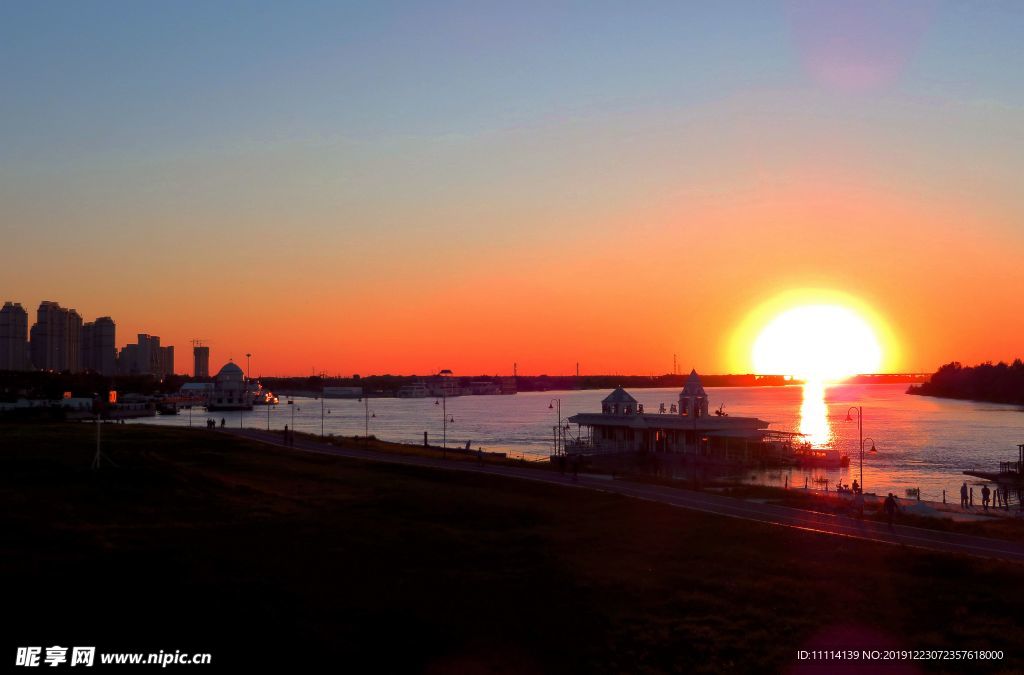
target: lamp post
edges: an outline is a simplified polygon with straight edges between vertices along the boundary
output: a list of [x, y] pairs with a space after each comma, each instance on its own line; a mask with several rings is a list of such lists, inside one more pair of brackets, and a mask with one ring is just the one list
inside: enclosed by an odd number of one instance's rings
[[364, 388], [362, 399], [361, 399], [364, 403], [364, 445], [368, 446], [369, 440], [368, 426], [369, 426], [370, 413], [368, 405], [368, 400], [369, 396]]
[[[443, 458], [446, 458], [446, 432], [448, 421], [448, 417], [446, 411], [446, 389], [442, 382], [442, 395], [441, 399], [442, 411], [443, 433]], [[435, 405], [438, 405], [438, 401], [435, 399]]]
[[94, 393], [94, 402], [93, 406], [95, 411], [96, 431], [96, 450], [92, 464], [92, 469], [97, 469], [100, 467], [102, 454], [101, 449], [101, 418], [99, 410], [98, 393]]
[[874, 440], [871, 438], [865, 439], [863, 435], [863, 406], [852, 406], [848, 409], [846, 421], [853, 421], [852, 412], [856, 410], [857, 414], [859, 445], [859, 462], [860, 484], [860, 492], [864, 492], [863, 466], [864, 452], [864, 440], [871, 440], [872, 444], [870, 450], [871, 454], [877, 453]]
[[[562, 421], [560, 410], [560, 399], [554, 398], [549, 401], [549, 410], [554, 409], [556, 412], [557, 421], [556, 426], [557, 431], [553, 440], [554, 444], [554, 455], [560, 455], [559, 446], [559, 439], [561, 435]], [[564, 451], [564, 439], [561, 446]]]

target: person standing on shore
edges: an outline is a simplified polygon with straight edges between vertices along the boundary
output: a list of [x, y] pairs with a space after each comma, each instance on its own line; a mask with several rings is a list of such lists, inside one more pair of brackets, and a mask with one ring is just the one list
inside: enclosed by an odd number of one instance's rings
[[965, 480], [962, 485], [960, 490], [961, 502], [961, 508], [968, 508], [968, 486]]
[[981, 490], [983, 507], [984, 511], [988, 511], [990, 496], [990, 490], [988, 486], [984, 485]]

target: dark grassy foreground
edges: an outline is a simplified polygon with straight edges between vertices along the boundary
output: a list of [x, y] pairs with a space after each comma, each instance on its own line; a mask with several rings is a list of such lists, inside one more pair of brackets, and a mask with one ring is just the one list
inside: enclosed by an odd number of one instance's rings
[[[267, 449], [212, 432], [109, 425], [104, 428], [107, 451], [121, 467], [90, 472], [94, 438], [91, 425], [0, 426], [1, 577], [4, 581], [3, 658], [11, 661], [16, 645], [96, 645], [100, 651], [211, 651], [217, 666], [270, 666], [281, 672], [308, 672], [312, 663], [334, 672], [772, 671], [790, 668], [798, 649], [834, 646], [909, 649], [1002, 649], [1006, 661], [971, 665], [981, 672], [1024, 671], [1021, 602], [1024, 597], [1024, 568], [835, 538], [701, 514], [615, 496], [488, 477], [353, 462]], [[955, 664], [918, 663], [924, 669], [956, 669]]]

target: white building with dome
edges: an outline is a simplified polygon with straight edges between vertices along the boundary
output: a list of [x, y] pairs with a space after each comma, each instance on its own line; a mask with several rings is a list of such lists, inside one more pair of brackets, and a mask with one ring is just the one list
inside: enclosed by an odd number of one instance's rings
[[249, 389], [249, 384], [242, 369], [237, 365], [230, 361], [220, 369], [215, 377], [213, 389], [209, 396], [208, 410], [251, 410], [253, 406], [253, 396]]

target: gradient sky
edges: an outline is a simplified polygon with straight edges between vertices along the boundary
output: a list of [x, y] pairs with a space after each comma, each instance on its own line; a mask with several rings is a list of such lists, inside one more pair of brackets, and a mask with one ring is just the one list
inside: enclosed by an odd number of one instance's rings
[[720, 3], [560, 2], [274, 3], [240, 2], [0, 2], [0, 296], [35, 308], [43, 298], [118, 321], [119, 343], [144, 330], [178, 346], [181, 371], [193, 336], [211, 341], [214, 367], [252, 351], [254, 374], [327, 373], [510, 373], [513, 361], [525, 373], [613, 372], [667, 373], [677, 352], [682, 367], [712, 372], [749, 370], [749, 363], [728, 350], [730, 336], [757, 305], [793, 288], [816, 287], [853, 295], [875, 310], [902, 346], [894, 370], [929, 371], [949, 360], [976, 362], [1022, 356], [1024, 269], [1024, 2], [726, 2]]

